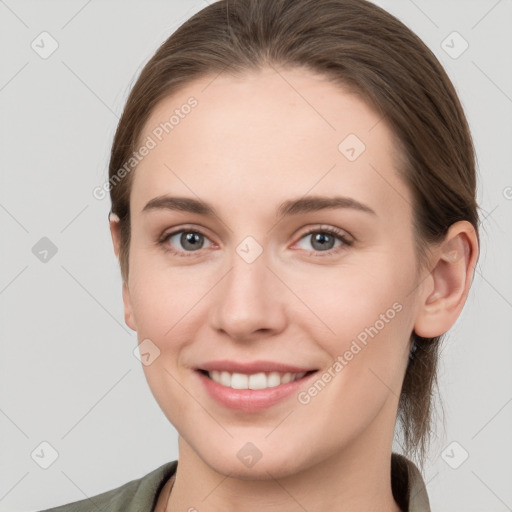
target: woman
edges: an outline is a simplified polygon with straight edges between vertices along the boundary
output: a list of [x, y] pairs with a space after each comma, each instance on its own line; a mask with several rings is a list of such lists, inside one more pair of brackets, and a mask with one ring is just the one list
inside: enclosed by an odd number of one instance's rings
[[[125, 322], [137, 333], [144, 372], [159, 406], [179, 433], [179, 457], [147, 475], [96, 497], [52, 510], [194, 511], [242, 510], [430, 511], [427, 491], [414, 457], [422, 468], [431, 434], [432, 401], [440, 340], [460, 316], [471, 285], [479, 247], [473, 144], [465, 115], [450, 80], [431, 51], [401, 22], [374, 4], [361, 0], [220, 0], [197, 13], [166, 40], [144, 68], [129, 97], [112, 145], [108, 184], [112, 202], [110, 228], [123, 279]], [[404, 443], [404, 456], [391, 451], [397, 418]]]

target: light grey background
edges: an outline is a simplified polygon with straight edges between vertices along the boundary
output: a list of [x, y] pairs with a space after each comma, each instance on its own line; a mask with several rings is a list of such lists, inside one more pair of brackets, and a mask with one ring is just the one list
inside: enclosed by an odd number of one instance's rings
[[[111, 140], [129, 90], [141, 68], [156, 49], [183, 21], [206, 5], [205, 0], [99, 1], [0, 0], [0, 164], [0, 512], [33, 511], [85, 498], [113, 488], [145, 474], [177, 456], [177, 435], [150, 393], [139, 360], [133, 355], [137, 336], [124, 325], [121, 296], [121, 282], [108, 231], [109, 199], [96, 200], [91, 191], [105, 182]], [[479, 201], [483, 210], [481, 255], [470, 296], [462, 314], [444, 343], [440, 382], [446, 414], [446, 432], [440, 424], [425, 475], [433, 512], [499, 512], [512, 510], [512, 149], [512, 1], [383, 0], [376, 2], [400, 18], [426, 42], [445, 66], [459, 93], [472, 128], [479, 160]], [[58, 252], [43, 263], [31, 250], [42, 237], [50, 238]], [[45, 30], [59, 43], [56, 51], [45, 60], [30, 46], [34, 40], [40, 51], [51, 49], [51, 40], [40, 35]], [[50, 444], [59, 456], [46, 470], [39, 466], [45, 461], [32, 453], [52, 454], [44, 441]], [[452, 32], [457, 31], [470, 47], [455, 59], [465, 42]]]

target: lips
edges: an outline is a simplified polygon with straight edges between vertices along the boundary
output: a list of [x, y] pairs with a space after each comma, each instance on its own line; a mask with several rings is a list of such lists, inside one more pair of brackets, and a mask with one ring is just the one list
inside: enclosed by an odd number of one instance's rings
[[210, 396], [223, 406], [231, 409], [242, 410], [246, 412], [257, 412], [272, 406], [299, 391], [304, 382], [310, 379], [317, 370], [309, 367], [290, 365], [271, 361], [237, 362], [225, 360], [221, 361], [212, 361], [201, 365], [196, 371], [204, 387]]
[[305, 373], [316, 370], [318, 369], [305, 366], [295, 366], [277, 362], [265, 361], [239, 362], [228, 360], [219, 360], [205, 363], [196, 369], [209, 372], [214, 371], [244, 374], [250, 375], [251, 374], [276, 372], [297, 374], [305, 372]]

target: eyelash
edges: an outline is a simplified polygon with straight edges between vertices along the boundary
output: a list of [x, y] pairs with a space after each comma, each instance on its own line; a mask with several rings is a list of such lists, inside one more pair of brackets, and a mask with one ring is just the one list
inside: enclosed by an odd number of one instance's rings
[[[300, 236], [299, 241], [308, 236], [314, 234], [327, 234], [336, 238], [342, 242], [342, 245], [335, 248], [324, 251], [305, 251], [311, 256], [329, 257], [334, 255], [343, 250], [344, 250], [353, 245], [353, 241], [347, 238], [342, 230], [332, 227], [321, 227], [312, 229], [304, 233]], [[200, 231], [195, 229], [182, 228], [178, 230], [163, 234], [161, 238], [157, 242], [165, 251], [170, 253], [179, 257], [195, 257], [201, 251], [178, 251], [169, 247], [168, 240], [173, 236], [184, 232], [198, 234], [208, 239], [208, 236]]]

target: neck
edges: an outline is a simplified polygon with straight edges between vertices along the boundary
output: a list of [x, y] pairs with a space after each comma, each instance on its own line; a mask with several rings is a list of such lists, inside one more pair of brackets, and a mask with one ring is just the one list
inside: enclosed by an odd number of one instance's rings
[[365, 455], [355, 446], [292, 475], [274, 478], [269, 471], [264, 479], [248, 480], [226, 475], [216, 471], [197, 456], [194, 450], [180, 437], [180, 451], [178, 468], [174, 482], [168, 481], [169, 487], [173, 483], [172, 492], [168, 499], [165, 491], [167, 506], [161, 509], [168, 512], [176, 510], [186, 510], [192, 512], [235, 512], [241, 510], [245, 512], [282, 512], [295, 511], [299, 508], [311, 512], [334, 510], [341, 512], [352, 512], [356, 510], [387, 512], [402, 512], [393, 498], [391, 487], [391, 450], [368, 450], [367, 446]]

